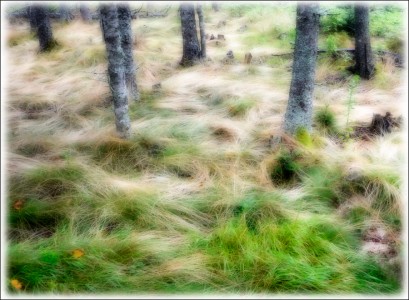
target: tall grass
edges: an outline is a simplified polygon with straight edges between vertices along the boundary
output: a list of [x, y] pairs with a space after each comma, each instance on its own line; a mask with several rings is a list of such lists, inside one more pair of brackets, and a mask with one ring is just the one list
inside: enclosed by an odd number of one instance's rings
[[[351, 140], [346, 144], [336, 138], [337, 124], [352, 124], [388, 107], [395, 113], [401, 86], [400, 71], [387, 62], [382, 64], [374, 81], [360, 84], [358, 89], [351, 88], [343, 71], [351, 61], [350, 57], [322, 57], [318, 62], [315, 108], [317, 130], [310, 133], [301, 130], [295, 138], [285, 138], [278, 149], [271, 149], [271, 140], [279, 133], [286, 106], [291, 75], [291, 58], [268, 55], [291, 51], [295, 30], [295, 5], [223, 4], [217, 13], [205, 6], [206, 31], [225, 35], [224, 45], [207, 44], [209, 61], [186, 70], [177, 67], [181, 49], [180, 22], [176, 6], [171, 8], [166, 18], [140, 18], [133, 26], [136, 39], [134, 57], [139, 64], [137, 78], [142, 100], [128, 104], [133, 131], [130, 140], [120, 140], [115, 135], [114, 115], [107, 82], [104, 46], [98, 22], [87, 24], [76, 21], [52, 28], [62, 46], [47, 54], [36, 55], [37, 44], [29, 34], [27, 24], [14, 24], [8, 29], [7, 50], [9, 55], [5, 104], [9, 146], [6, 165], [7, 191], [5, 196], [8, 244], [4, 278], [9, 294], [25, 296], [47, 294], [177, 294], [297, 294], [314, 295], [331, 294], [382, 295], [400, 292], [402, 285], [397, 270], [403, 267], [399, 247], [404, 217], [401, 192], [403, 184], [399, 166], [404, 165], [401, 132], [367, 141]], [[391, 238], [392, 260], [362, 252], [366, 232], [374, 226], [385, 230]], [[231, 48], [239, 59], [249, 50], [253, 56], [252, 65], [223, 65], [224, 47]], [[344, 33], [332, 32], [328, 42], [329, 48], [349, 46], [352, 40]], [[392, 38], [378, 34], [377, 44]], [[162, 87], [159, 92], [151, 87], [159, 81]], [[355, 104], [344, 104], [355, 95]], [[227, 21], [224, 27], [217, 26], [223, 20]], [[247, 24], [246, 32], [237, 30]]]

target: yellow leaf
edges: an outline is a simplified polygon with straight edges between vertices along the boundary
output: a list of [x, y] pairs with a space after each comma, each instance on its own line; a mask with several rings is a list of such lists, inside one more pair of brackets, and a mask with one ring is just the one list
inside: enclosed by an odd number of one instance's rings
[[19, 210], [23, 207], [24, 203], [24, 201], [22, 200], [18, 200], [14, 202], [13, 207], [14, 209]]
[[83, 251], [80, 249], [75, 249], [74, 251], [73, 249], [72, 256], [75, 258], [79, 258], [83, 256], [85, 254], [84, 251]]
[[15, 279], [12, 279], [10, 282], [13, 287], [18, 290], [21, 290], [22, 288], [22, 284], [19, 280]]

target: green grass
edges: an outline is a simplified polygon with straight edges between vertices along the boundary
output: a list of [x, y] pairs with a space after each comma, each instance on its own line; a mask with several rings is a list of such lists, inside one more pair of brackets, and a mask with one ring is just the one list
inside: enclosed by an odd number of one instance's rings
[[240, 98], [238, 99], [234, 98], [226, 101], [225, 104], [226, 107], [230, 116], [234, 117], [238, 116], [236, 117], [244, 116], [250, 109], [254, 107], [257, 103], [254, 99], [248, 98]]
[[387, 281], [387, 275], [376, 263], [356, 254], [357, 239], [348, 229], [321, 217], [316, 217], [307, 220], [293, 219], [265, 219], [260, 223], [256, 233], [249, 224], [244, 214], [231, 218], [225, 223], [216, 228], [210, 237], [199, 243], [201, 247], [206, 247], [208, 252], [212, 255], [211, 266], [229, 280], [237, 283], [236, 292], [260, 292], [264, 291], [286, 293], [312, 293], [319, 291], [323, 293], [356, 292], [369, 292], [380, 289], [384, 292], [391, 292], [396, 291], [396, 284], [393, 280]]
[[[291, 79], [291, 56], [269, 57], [262, 65], [236, 66], [241, 72], [229, 73], [230, 67], [218, 67], [217, 58], [189, 70], [172, 67], [179, 46], [174, 45], [161, 52], [155, 46], [180, 36], [180, 20], [176, 6], [171, 9], [165, 26], [162, 20], [141, 18], [136, 25], [143, 31], [137, 53], [141, 59], [141, 100], [128, 103], [133, 132], [128, 141], [113, 136], [114, 116], [111, 105], [103, 103], [109, 93], [108, 88], [91, 94], [87, 90], [94, 85], [88, 78], [78, 76], [78, 68], [101, 68], [106, 60], [103, 44], [89, 45], [89, 38], [83, 35], [84, 47], [71, 51], [59, 30], [72, 24], [55, 25], [56, 36], [62, 38], [60, 50], [34, 57], [27, 68], [18, 66], [28, 54], [37, 55], [28, 48], [32, 43], [28, 34], [10, 35], [10, 68], [15, 76], [10, 87], [12, 117], [10, 121], [10, 173], [5, 200], [8, 244], [5, 283], [12, 296], [39, 295], [45, 293], [159, 295], [231, 293], [236, 294], [371, 294], [378, 296], [401, 291], [402, 259], [398, 254], [394, 263], [362, 253], [363, 237], [371, 224], [378, 224], [396, 238], [396, 251], [401, 251], [401, 242], [397, 237], [402, 231], [405, 216], [402, 212], [402, 179], [393, 165], [380, 166], [372, 151], [354, 153], [355, 139], [338, 146], [325, 133], [337, 133], [334, 113], [327, 107], [317, 111], [314, 121], [319, 130], [311, 133], [301, 130], [294, 139], [285, 139], [278, 150], [266, 145], [275, 129]], [[295, 4], [281, 4], [270, 6], [242, 4], [222, 5], [218, 14], [205, 5], [205, 19], [211, 20], [209, 29], [228, 16], [224, 30], [229, 41], [229, 31], [246, 24], [249, 28], [236, 36], [244, 51], [235, 54], [241, 59], [246, 47], [271, 47], [271, 51], [291, 52], [296, 30], [287, 20], [295, 20]], [[375, 48], [399, 49], [399, 25], [395, 22], [401, 11], [373, 9], [375, 23]], [[348, 79], [345, 68], [353, 63], [350, 56], [319, 55], [318, 64], [322, 71]], [[350, 44], [352, 38], [335, 24], [320, 37], [320, 47], [332, 51]], [[397, 86], [388, 65], [382, 64], [373, 83], [389, 96]], [[206, 105], [206, 116], [192, 110], [186, 113], [182, 105], [168, 105], [183, 96]], [[348, 82], [341, 81], [334, 91], [334, 109], [348, 93]], [[275, 94], [272, 106], [252, 95], [270, 87]], [[365, 167], [355, 180], [345, 175], [355, 159]], [[203, 83], [196, 86], [191, 78], [179, 84], [186, 72], [204, 72]], [[207, 85], [206, 76], [225, 79], [221, 89]], [[30, 80], [51, 85], [31, 93]], [[237, 84], [244, 77], [256, 90], [247, 92]], [[157, 80], [168, 83], [160, 92], [154, 92], [150, 86]], [[391, 34], [382, 32], [380, 22], [385, 15], [390, 16], [385, 27]], [[50, 74], [61, 78], [61, 84], [51, 84]], [[13, 278], [22, 284], [21, 291], [11, 285]], [[20, 113], [39, 117], [25, 120], [19, 117]], [[98, 26], [91, 25], [86, 29], [98, 34]], [[399, 142], [391, 142], [388, 146], [399, 147]], [[263, 79], [264, 70], [271, 74]], [[171, 64], [163, 67], [160, 62]]]
[[296, 152], [291, 152], [287, 150], [284, 150], [277, 155], [273, 163], [270, 167], [270, 178], [272, 182], [280, 185], [283, 184], [293, 183], [299, 178], [298, 173], [301, 167], [298, 161], [300, 157], [300, 153]]
[[333, 134], [337, 132], [338, 131], [337, 126], [335, 115], [328, 106], [323, 107], [325, 108], [321, 108], [316, 111], [314, 118], [315, 123], [317, 124], [319, 129], [320, 129], [325, 133]]

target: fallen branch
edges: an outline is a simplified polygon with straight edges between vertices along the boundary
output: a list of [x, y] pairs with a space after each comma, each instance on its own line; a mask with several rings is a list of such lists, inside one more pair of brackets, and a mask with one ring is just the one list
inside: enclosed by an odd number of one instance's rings
[[397, 128], [401, 127], [402, 123], [402, 116], [396, 117], [392, 117], [392, 113], [388, 112], [383, 116], [379, 114], [374, 114], [370, 124], [366, 126], [355, 126], [352, 136], [354, 138], [370, 139], [372, 137], [379, 135], [383, 136], [386, 133], [391, 133], [393, 128]]

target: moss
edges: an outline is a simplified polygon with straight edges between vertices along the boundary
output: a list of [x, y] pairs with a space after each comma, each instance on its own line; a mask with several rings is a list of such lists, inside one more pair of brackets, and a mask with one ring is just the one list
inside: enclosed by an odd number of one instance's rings
[[303, 127], [298, 127], [295, 133], [295, 137], [298, 142], [305, 146], [310, 147], [313, 145], [311, 136], [307, 129], [306, 129]]

